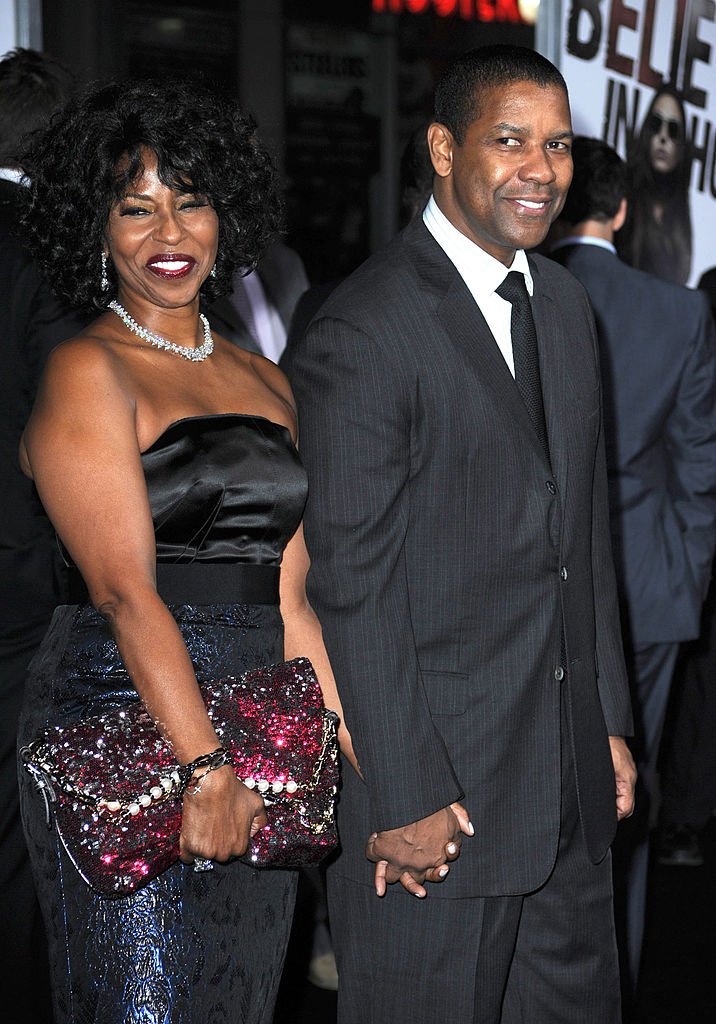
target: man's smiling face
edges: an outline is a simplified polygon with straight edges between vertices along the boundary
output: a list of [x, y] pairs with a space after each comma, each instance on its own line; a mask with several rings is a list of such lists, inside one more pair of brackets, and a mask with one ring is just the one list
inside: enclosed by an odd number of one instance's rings
[[542, 242], [552, 222], [561, 211], [572, 176], [571, 140], [572, 132], [567, 94], [557, 86], [541, 87], [530, 81], [520, 81], [503, 86], [496, 86], [482, 93], [479, 114], [467, 129], [462, 143], [458, 143], [446, 127], [435, 122], [429, 129], [429, 143], [436, 172], [435, 195], [441, 210], [459, 230], [495, 258], [510, 267], [516, 248], [532, 249]]

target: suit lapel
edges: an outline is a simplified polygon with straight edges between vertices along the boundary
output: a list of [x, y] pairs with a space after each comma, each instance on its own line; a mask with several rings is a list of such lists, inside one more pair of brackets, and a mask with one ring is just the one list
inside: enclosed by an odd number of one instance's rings
[[231, 294], [217, 298], [208, 309], [209, 319], [215, 323], [217, 332], [234, 344], [249, 351], [261, 353], [261, 349], [248, 330], [243, 320], [231, 300]]
[[565, 357], [566, 347], [568, 343], [567, 330], [553, 289], [531, 259], [530, 268], [533, 276], [534, 290], [532, 305], [538, 339], [541, 379], [552, 468], [563, 494], [566, 488], [568, 463], [568, 448], [564, 431], [565, 407], [570, 401], [570, 388]]
[[436, 295], [436, 314], [450, 341], [475, 373], [479, 381], [493, 398], [498, 414], [517, 426], [547, 466], [547, 460], [527, 410], [504, 358], [476, 302], [456, 269], [420, 219], [418, 223], [410, 226], [406, 231], [406, 236], [413, 248], [416, 265], [425, 287]]
[[493, 396], [495, 403], [504, 415], [523, 432], [536, 451], [545, 459], [544, 453], [534, 426], [511, 373], [499, 348], [479, 308], [461, 278], [456, 274], [457, 280], [453, 282], [441, 303], [438, 310], [442, 324], [451, 341], [475, 371], [482, 384]]

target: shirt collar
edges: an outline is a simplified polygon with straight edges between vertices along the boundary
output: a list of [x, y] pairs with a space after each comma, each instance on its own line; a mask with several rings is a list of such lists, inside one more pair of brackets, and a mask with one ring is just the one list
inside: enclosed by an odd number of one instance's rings
[[528, 293], [532, 297], [534, 286], [525, 250], [516, 250], [512, 265], [507, 268], [456, 228], [440, 209], [432, 195], [423, 213], [423, 219], [426, 226], [463, 278], [479, 303], [481, 299], [494, 293], [510, 271], [518, 271], [524, 275]]
[[567, 246], [582, 245], [591, 245], [603, 248], [616, 255], [616, 248], [612, 243], [605, 239], [593, 236], [578, 235], [580, 236], [568, 236], [555, 242], [550, 248], [550, 253]]
[[6, 180], [18, 184], [26, 185], [29, 183], [23, 171], [18, 168], [0, 166], [0, 180]]

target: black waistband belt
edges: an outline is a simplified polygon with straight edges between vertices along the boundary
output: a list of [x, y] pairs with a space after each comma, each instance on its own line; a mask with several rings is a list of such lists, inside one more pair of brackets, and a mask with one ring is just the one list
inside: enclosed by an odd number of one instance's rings
[[[203, 562], [189, 564], [157, 563], [157, 591], [166, 604], [187, 604], [202, 605], [218, 603], [225, 604], [279, 604], [279, 566], [235, 563], [214, 563]], [[88, 602], [88, 592], [79, 571], [73, 567], [69, 574], [69, 604], [82, 604]]]

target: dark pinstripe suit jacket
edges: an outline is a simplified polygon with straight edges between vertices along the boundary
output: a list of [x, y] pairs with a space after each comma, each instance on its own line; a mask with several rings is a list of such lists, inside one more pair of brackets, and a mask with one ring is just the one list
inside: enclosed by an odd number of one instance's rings
[[[311, 484], [304, 526], [310, 554], [309, 594], [321, 623], [366, 784], [346, 768], [339, 815], [343, 852], [334, 870], [368, 882], [373, 876], [363, 850], [370, 831], [409, 823], [463, 796], [476, 827], [447, 883], [430, 889], [439, 897], [509, 894], [533, 890], [547, 877], [556, 856], [560, 814], [560, 690], [568, 701], [584, 835], [594, 861], [605, 855], [616, 826], [615, 786], [607, 735], [629, 732], [630, 719], [609, 540], [597, 349], [592, 319], [583, 289], [563, 268], [539, 257], [533, 258], [534, 300], [552, 468], [544, 457], [519, 393], [491, 333], [458, 273], [419, 219], [335, 290], [297, 347], [288, 368], [299, 404], [301, 448]], [[557, 680], [563, 614], [568, 668], [565, 681]]]

